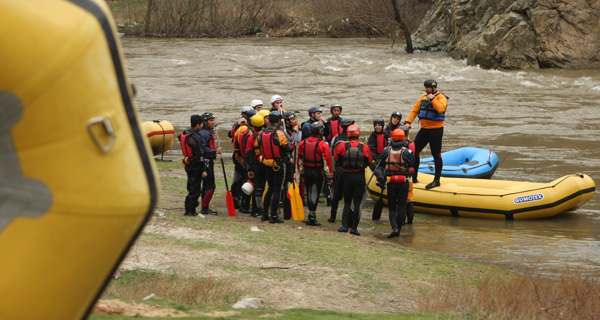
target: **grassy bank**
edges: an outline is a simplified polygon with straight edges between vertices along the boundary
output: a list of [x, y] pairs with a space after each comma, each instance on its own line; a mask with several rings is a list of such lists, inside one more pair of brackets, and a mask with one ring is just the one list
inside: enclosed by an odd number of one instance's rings
[[[217, 188], [212, 207], [219, 210], [219, 216], [210, 216], [203, 219], [182, 216], [186, 177], [180, 164], [173, 162], [158, 162], [162, 185], [162, 194], [155, 214], [121, 267], [121, 277], [111, 282], [91, 319], [124, 319], [138, 315], [162, 319], [171, 316], [185, 316], [196, 319], [220, 317], [234, 319], [269, 317], [288, 319], [550, 319], [564, 318], [593, 319], [600, 306], [600, 286], [592, 280], [566, 274], [561, 281], [552, 281], [533, 276], [522, 276], [486, 266], [470, 264], [438, 254], [407, 249], [394, 240], [380, 236], [389, 230], [388, 224], [363, 219], [358, 229], [364, 234], [359, 237], [334, 231], [339, 225], [325, 222], [329, 208], [322, 204], [318, 211], [319, 220], [325, 223], [319, 227], [308, 227], [299, 222], [287, 221], [283, 224], [272, 225], [240, 213], [232, 218], [226, 215], [224, 192], [220, 163], [217, 162]], [[265, 310], [242, 310], [230, 308], [236, 298], [257, 297], [264, 301]], [[427, 219], [426, 215], [418, 215], [415, 222], [416, 229], [420, 219]], [[234, 166], [227, 164], [227, 172], [231, 174]], [[257, 227], [259, 231], [251, 231], [251, 227]]]

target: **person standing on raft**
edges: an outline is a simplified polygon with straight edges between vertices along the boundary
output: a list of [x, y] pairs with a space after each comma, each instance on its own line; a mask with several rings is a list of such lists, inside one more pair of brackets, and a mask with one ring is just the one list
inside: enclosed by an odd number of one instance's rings
[[424, 147], [429, 144], [434, 159], [435, 171], [434, 181], [426, 185], [426, 189], [429, 189], [440, 186], [440, 180], [443, 163], [441, 155], [445, 116], [448, 97], [437, 90], [437, 82], [432, 79], [424, 81], [425, 92], [414, 105], [408, 117], [404, 123], [405, 127], [409, 130], [414, 119], [418, 116], [421, 124], [421, 128], [417, 134], [414, 141], [415, 145], [415, 157], [416, 159], [414, 168], [413, 182], [418, 183], [418, 170], [420, 163], [420, 154]]

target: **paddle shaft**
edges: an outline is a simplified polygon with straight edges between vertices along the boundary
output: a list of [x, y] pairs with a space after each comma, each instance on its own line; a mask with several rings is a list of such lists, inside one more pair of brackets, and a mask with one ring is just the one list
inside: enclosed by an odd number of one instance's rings
[[[226, 189], [229, 193], [229, 190], [226, 173], [224, 163], [224, 161], [222, 157], [222, 152], [220, 155], [220, 161], [221, 161], [224, 178], [224, 180], [226, 185]], [[220, 143], [219, 137], [218, 135], [218, 131], [215, 125], [215, 133], [217, 141], [218, 148], [221, 148]]]

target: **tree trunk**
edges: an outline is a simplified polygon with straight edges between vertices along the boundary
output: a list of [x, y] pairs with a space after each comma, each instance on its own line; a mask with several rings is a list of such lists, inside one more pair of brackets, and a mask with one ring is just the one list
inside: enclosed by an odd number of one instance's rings
[[397, 5], [397, 0], [391, 0], [394, 12], [395, 19], [404, 35], [406, 42], [406, 52], [409, 53], [413, 53], [414, 51], [413, 49], [411, 36], [410, 32], [401, 17], [400, 11]]
[[153, 0], [148, 0], [147, 10], [146, 15], [145, 21], [144, 36], [148, 36], [149, 35], [150, 25], [151, 16], [152, 6]]

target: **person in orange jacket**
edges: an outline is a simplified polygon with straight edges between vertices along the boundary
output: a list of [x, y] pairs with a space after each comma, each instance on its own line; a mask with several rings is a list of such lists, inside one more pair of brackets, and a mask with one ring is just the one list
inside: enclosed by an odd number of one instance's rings
[[324, 174], [330, 186], [333, 182], [332, 160], [328, 144], [322, 138], [324, 131], [324, 125], [320, 122], [313, 122], [310, 126], [311, 137], [301, 141], [298, 151], [298, 166], [301, 178], [304, 181], [307, 193], [307, 199], [309, 211], [307, 225], [316, 226], [321, 224], [317, 222], [316, 215], [316, 211], [319, 197], [323, 183]]
[[[367, 145], [359, 142], [360, 128], [355, 125], [350, 125], [347, 130], [349, 141], [337, 145], [334, 150], [334, 155], [336, 162], [341, 160], [344, 173], [344, 206], [342, 220], [342, 227], [338, 228], [338, 232], [348, 232], [350, 228], [350, 233], [358, 236], [360, 234], [357, 228], [360, 221], [360, 209], [362, 200], [366, 185], [365, 173], [365, 169], [373, 160], [371, 151]], [[350, 207], [352, 202], [354, 202], [354, 209], [352, 213]]]
[[417, 176], [420, 163], [420, 153], [427, 144], [429, 144], [434, 159], [435, 171], [434, 181], [426, 185], [426, 189], [430, 189], [435, 187], [440, 186], [440, 180], [443, 163], [441, 155], [442, 143], [444, 128], [445, 115], [447, 108], [447, 95], [440, 93], [437, 89], [437, 82], [432, 79], [424, 81], [425, 92], [414, 105], [408, 117], [404, 123], [405, 127], [410, 131], [412, 122], [418, 116], [421, 124], [421, 128], [414, 140], [416, 153], [415, 170], [413, 177], [413, 182], [418, 182]]

